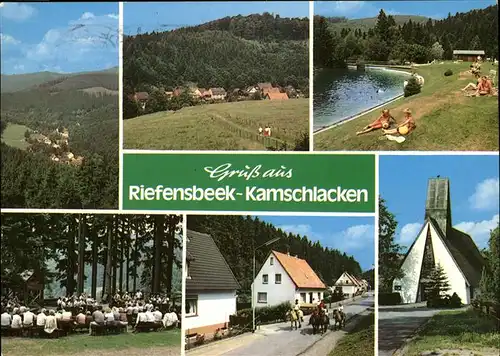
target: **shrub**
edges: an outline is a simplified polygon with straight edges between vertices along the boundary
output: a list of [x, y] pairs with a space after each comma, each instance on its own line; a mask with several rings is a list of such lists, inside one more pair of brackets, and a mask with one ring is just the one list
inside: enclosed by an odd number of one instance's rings
[[421, 92], [421, 86], [418, 82], [416, 78], [412, 76], [408, 81], [408, 84], [405, 86], [404, 91], [404, 97], [408, 97], [419, 93]]
[[460, 308], [462, 304], [461, 299], [457, 294], [458, 293], [453, 293], [453, 294], [450, 299], [450, 307], [455, 308]]
[[393, 293], [379, 293], [379, 305], [396, 305], [401, 304], [401, 296], [399, 292], [395, 292]]
[[447, 69], [444, 74], [444, 76], [449, 76], [453, 75], [453, 71], [449, 69]]
[[[261, 323], [280, 322], [285, 320], [285, 314], [289, 311], [290, 307], [290, 302], [285, 302], [275, 306], [268, 306], [264, 307], [256, 308], [255, 313], [256, 319], [256, 323]], [[237, 314], [230, 317], [230, 322], [231, 326], [250, 327], [252, 326], [252, 308], [238, 310]]]

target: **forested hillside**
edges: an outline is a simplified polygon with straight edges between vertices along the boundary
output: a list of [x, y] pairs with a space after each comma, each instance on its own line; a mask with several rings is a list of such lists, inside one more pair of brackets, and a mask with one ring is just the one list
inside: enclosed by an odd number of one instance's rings
[[434, 59], [438, 60], [443, 59], [448, 60], [452, 59], [453, 50], [484, 50], [487, 57], [498, 58], [498, 4], [484, 9], [473, 10], [466, 13], [449, 14], [447, 18], [440, 20], [433, 20], [429, 19], [424, 23], [411, 20], [398, 25], [393, 16], [388, 16], [381, 10], [374, 27], [367, 30], [363, 30], [354, 26], [350, 28], [342, 28], [336, 31], [327, 18], [316, 16], [314, 20], [314, 65], [320, 67], [346, 67], [346, 59], [373, 61], [391, 61], [394, 65], [406, 62], [425, 63]]
[[[367, 31], [371, 28], [375, 27], [378, 18], [376, 17], [355, 19], [348, 19], [345, 17], [326, 17], [331, 29], [335, 31], [340, 31], [344, 28], [353, 30], [358, 29], [363, 31]], [[414, 23], [426, 23], [429, 19], [428, 17], [411, 15], [392, 15], [395, 21], [396, 25], [402, 25], [410, 20]]]
[[150, 91], [156, 88], [169, 89], [191, 82], [205, 88], [222, 87], [228, 91], [237, 88], [241, 88], [263, 82], [269, 82], [282, 85], [292, 84], [305, 92], [308, 85], [308, 19], [290, 19], [275, 17], [269, 14], [260, 15], [240, 16], [222, 19], [198, 26], [165, 32], [142, 34], [134, 36], [124, 36], [124, 90], [126, 95], [137, 91]]
[[[46, 297], [59, 296], [62, 288], [68, 296], [82, 289], [95, 297], [100, 297], [104, 294], [114, 294], [117, 289], [132, 291], [141, 288], [145, 291], [179, 294], [181, 290], [181, 273], [182, 216], [172, 215], [97, 215], [63, 214], [2, 214], [1, 239], [2, 282], [15, 290], [21, 287], [23, 283], [19, 276], [26, 270], [33, 271], [44, 279]], [[82, 256], [84, 264], [79, 263]]]
[[319, 242], [312, 242], [305, 236], [301, 236], [284, 232], [274, 226], [259, 219], [248, 216], [189, 216], [187, 222], [188, 229], [209, 234], [213, 237], [220, 250], [242, 287], [242, 292], [249, 292], [252, 281], [252, 270], [253, 248], [258, 246], [276, 237], [280, 237], [280, 240], [269, 247], [260, 248], [256, 253], [257, 269], [260, 267], [271, 250], [276, 250], [284, 253], [288, 252], [306, 260], [312, 268], [325, 283], [331, 286], [345, 270], [356, 276], [361, 278], [361, 269], [359, 263], [351, 256], [347, 256], [344, 252], [323, 247]]
[[[3, 93], [1, 97], [1, 119], [2, 139], [9, 124], [25, 125], [27, 131], [43, 137], [52, 137], [57, 130], [67, 129], [69, 136], [67, 151], [83, 159], [80, 165], [69, 165], [51, 160], [51, 154], [59, 150], [49, 145], [33, 145], [26, 150], [8, 146], [2, 140], [1, 151], [2, 173], [2, 207], [17, 208], [117, 208], [118, 192], [118, 97], [114, 95], [93, 95], [75, 89], [81, 88], [82, 76], [79, 85], [72, 85], [70, 91], [59, 87], [55, 92], [43, 88], [52, 88], [66, 81], [49, 84], [40, 88], [12, 93]], [[114, 76], [114, 85], [108, 74], [104, 74], [100, 83], [107, 85], [109, 89], [117, 88], [118, 77]], [[96, 84], [94, 76], [92, 85]]]

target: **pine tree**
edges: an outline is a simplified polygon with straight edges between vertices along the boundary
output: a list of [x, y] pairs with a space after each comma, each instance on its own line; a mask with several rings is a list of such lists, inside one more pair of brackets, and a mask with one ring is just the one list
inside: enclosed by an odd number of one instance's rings
[[428, 280], [426, 284], [426, 294], [431, 302], [433, 302], [436, 306], [446, 293], [446, 292], [450, 290], [450, 285], [447, 277], [443, 267], [438, 263], [437, 263], [430, 273]]

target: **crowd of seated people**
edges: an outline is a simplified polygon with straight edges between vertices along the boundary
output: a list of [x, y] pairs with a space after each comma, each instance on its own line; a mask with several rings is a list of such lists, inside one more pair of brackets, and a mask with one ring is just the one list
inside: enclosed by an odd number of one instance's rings
[[142, 292], [137, 292], [133, 297], [128, 293], [116, 294], [109, 306], [100, 304], [92, 298], [85, 294], [58, 298], [56, 309], [40, 308], [28, 308], [15, 298], [2, 300], [1, 321], [2, 335], [17, 336], [36, 336], [57, 337], [81, 330], [88, 331], [90, 336], [105, 331], [103, 333], [128, 331], [129, 324], [135, 330], [154, 330], [178, 326], [180, 309], [169, 305], [169, 298], [157, 295], [144, 298]]

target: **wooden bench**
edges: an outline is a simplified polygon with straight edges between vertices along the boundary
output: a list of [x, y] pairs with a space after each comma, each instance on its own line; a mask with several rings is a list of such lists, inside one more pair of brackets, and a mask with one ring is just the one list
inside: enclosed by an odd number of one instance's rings
[[116, 324], [91, 325], [91, 335], [94, 336], [100, 336], [114, 334], [118, 334], [126, 331], [127, 329], [127, 325], [123, 325], [118, 323]]
[[142, 332], [157, 331], [163, 328], [163, 323], [159, 322], [146, 322], [144, 323], [139, 323], [135, 328], [134, 332]]

